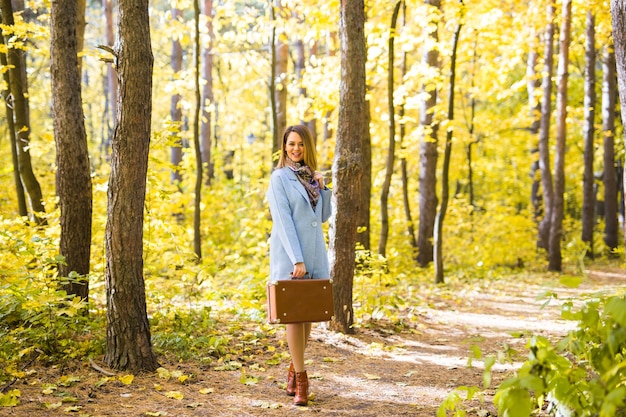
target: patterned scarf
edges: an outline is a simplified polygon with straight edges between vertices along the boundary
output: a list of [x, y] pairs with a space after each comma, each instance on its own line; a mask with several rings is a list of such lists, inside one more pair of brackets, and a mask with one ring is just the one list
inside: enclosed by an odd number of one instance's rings
[[314, 179], [313, 174], [311, 170], [308, 166], [301, 163], [292, 161], [291, 159], [287, 158], [288, 166], [296, 175], [299, 181], [304, 187], [307, 192], [311, 206], [315, 210], [318, 201], [320, 196], [319, 189], [319, 185], [318, 180]]

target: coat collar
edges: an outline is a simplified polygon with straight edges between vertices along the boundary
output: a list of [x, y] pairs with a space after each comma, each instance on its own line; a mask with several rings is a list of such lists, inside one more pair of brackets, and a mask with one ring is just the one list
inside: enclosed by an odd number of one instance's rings
[[[298, 179], [296, 174], [290, 169], [288, 167], [284, 167], [282, 170], [286, 173], [287, 177], [294, 188], [299, 192], [302, 197], [306, 199], [307, 203], [310, 205], [309, 197], [305, 188]], [[312, 211], [314, 209], [311, 207]]]

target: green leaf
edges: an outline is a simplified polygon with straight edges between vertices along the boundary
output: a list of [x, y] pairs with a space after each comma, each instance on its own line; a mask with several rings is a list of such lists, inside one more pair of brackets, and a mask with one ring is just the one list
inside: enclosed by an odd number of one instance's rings
[[626, 327], [626, 299], [623, 297], [611, 297], [605, 306], [605, 312], [622, 327]]
[[531, 404], [529, 392], [527, 390], [519, 388], [515, 388], [508, 390], [499, 397], [498, 398], [498, 404], [499, 414], [505, 417], [526, 417], [530, 416], [531, 410]]
[[563, 275], [559, 278], [559, 282], [563, 285], [570, 288], [578, 288], [582, 283], [584, 279], [582, 276]]

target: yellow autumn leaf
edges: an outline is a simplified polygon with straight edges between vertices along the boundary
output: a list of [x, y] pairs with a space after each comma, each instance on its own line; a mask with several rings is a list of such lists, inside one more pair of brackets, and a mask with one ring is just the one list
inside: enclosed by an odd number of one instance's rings
[[159, 377], [159, 378], [164, 379], [170, 379], [171, 375], [170, 371], [162, 367], [160, 367], [156, 370]]
[[54, 409], [58, 408], [62, 406], [62, 402], [60, 401], [56, 403], [44, 403], [45, 408], [50, 409]]
[[166, 393], [166, 397], [178, 400], [182, 400], [184, 397], [185, 396], [181, 393], [177, 391], [170, 391]]
[[77, 412], [81, 410], [82, 407], [80, 406], [71, 406], [66, 408], [63, 410], [67, 413], [73, 412]]
[[159, 411], [160, 412], [145, 412], [145, 416], [150, 417], [160, 417], [167, 416], [167, 414], [168, 413]]
[[199, 391], [200, 394], [209, 394], [214, 392], [214, 389], [212, 388], [204, 388]]
[[19, 400], [21, 393], [19, 389], [15, 389], [9, 391], [5, 394], [0, 393], [0, 407], [14, 407], [19, 405]]
[[53, 393], [57, 388], [57, 386], [53, 384], [43, 384], [42, 387], [42, 393], [45, 395], [49, 395]]
[[120, 382], [121, 382], [126, 385], [131, 385], [134, 379], [134, 375], [130, 374], [127, 375], [121, 376], [118, 378]]
[[178, 381], [182, 384], [184, 384], [189, 378], [189, 376], [187, 375], [182, 375], [178, 376]]

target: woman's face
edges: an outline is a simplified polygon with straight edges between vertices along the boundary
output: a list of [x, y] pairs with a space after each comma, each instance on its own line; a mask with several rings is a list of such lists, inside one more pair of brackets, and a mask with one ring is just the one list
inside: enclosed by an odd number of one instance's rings
[[297, 132], [290, 132], [287, 137], [285, 145], [285, 150], [288, 156], [292, 161], [297, 162], [302, 162], [304, 158], [305, 150], [303, 140]]

